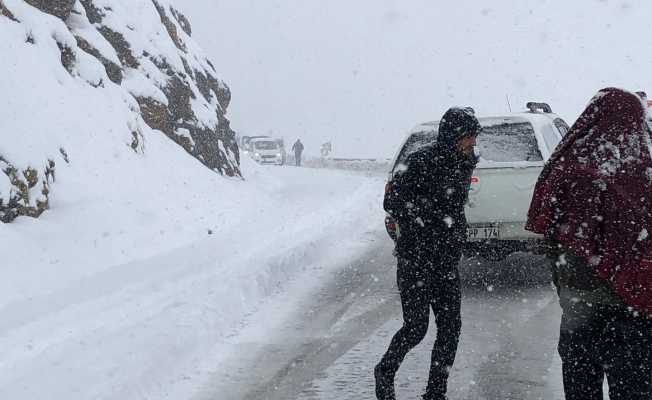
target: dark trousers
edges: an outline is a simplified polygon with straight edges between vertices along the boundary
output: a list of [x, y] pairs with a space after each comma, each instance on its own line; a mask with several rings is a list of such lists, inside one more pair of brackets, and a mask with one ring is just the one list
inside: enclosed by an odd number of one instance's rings
[[623, 306], [591, 304], [581, 301], [565, 301], [562, 297], [561, 302], [563, 311], [558, 349], [562, 360], [564, 390], [566, 400], [603, 400], [603, 381], [606, 376], [609, 388], [609, 400], [652, 400], [652, 320], [641, 316], [637, 316]]
[[301, 158], [302, 154], [300, 153], [295, 153], [295, 163], [297, 167], [301, 166]]
[[[431, 254], [403, 257], [398, 255], [397, 277], [398, 287], [400, 292], [404, 324], [394, 336], [386, 353], [379, 364], [382, 372], [393, 379], [407, 353], [421, 342], [428, 331], [430, 308], [433, 312], [437, 328], [437, 335], [432, 352], [429, 378], [425, 398], [436, 398], [446, 393], [448, 376], [455, 358], [461, 330], [461, 296], [459, 272], [457, 267], [460, 257], [459, 253], [452, 256], [441, 256]], [[434, 256], [438, 260], [431, 260]]]

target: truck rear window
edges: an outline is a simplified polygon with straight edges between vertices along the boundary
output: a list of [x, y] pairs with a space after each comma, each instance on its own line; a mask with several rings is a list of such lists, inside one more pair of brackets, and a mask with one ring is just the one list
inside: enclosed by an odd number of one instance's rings
[[481, 158], [488, 161], [501, 162], [536, 161], [543, 161], [538, 145], [534, 129], [531, 123], [526, 121], [516, 121], [493, 123], [485, 123], [481, 120], [483, 127], [482, 133], [478, 136], [477, 143]]

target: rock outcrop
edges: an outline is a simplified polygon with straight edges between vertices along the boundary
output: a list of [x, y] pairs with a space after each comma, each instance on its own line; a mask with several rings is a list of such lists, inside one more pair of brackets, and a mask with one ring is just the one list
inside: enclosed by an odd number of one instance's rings
[[64, 20], [69, 16], [73, 9], [76, 0], [25, 0], [26, 2], [39, 9], [47, 13], [54, 15], [63, 20]]

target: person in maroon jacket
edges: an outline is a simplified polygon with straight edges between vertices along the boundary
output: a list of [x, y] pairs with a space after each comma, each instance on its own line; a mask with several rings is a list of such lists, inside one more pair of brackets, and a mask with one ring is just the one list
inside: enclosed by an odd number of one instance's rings
[[544, 168], [536, 185], [525, 229], [545, 235], [552, 263], [553, 279], [558, 291], [562, 314], [558, 349], [562, 362], [564, 390], [567, 400], [603, 400], [602, 388], [605, 375], [608, 382], [610, 399], [652, 399], [652, 154], [652, 142], [643, 104], [638, 96], [620, 89], [608, 88], [598, 92], [559, 145]]

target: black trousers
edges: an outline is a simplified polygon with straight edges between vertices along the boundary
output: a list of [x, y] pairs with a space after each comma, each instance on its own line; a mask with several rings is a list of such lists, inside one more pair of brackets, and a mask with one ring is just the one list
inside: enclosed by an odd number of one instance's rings
[[301, 158], [302, 154], [300, 153], [295, 153], [295, 165], [297, 166], [301, 166]]
[[437, 328], [437, 336], [432, 351], [429, 378], [425, 398], [438, 398], [446, 393], [448, 376], [456, 355], [461, 329], [461, 293], [458, 267], [460, 252], [444, 255], [431, 252], [427, 254], [411, 254], [406, 256], [398, 255], [397, 280], [402, 305], [404, 324], [392, 338], [389, 348], [380, 363], [381, 372], [392, 379], [408, 352], [420, 343], [428, 331], [430, 308], [433, 312]]
[[603, 383], [605, 376], [608, 383], [610, 400], [652, 400], [652, 320], [633, 313], [623, 306], [591, 304], [581, 301], [565, 300], [561, 298], [561, 304], [563, 309], [558, 350], [562, 360], [564, 390], [566, 400], [603, 400]]

